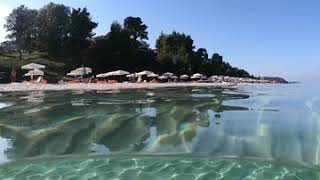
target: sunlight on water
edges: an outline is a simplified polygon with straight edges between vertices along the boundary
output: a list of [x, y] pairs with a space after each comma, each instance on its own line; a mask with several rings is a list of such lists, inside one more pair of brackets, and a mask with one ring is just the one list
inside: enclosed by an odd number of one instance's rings
[[126, 179], [130, 180], [171, 179], [191, 180], [222, 179], [246, 179], [250, 180], [255, 179], [263, 180], [276, 179], [320, 179], [320, 172], [313, 170], [282, 166], [282, 165], [243, 160], [226, 160], [201, 158], [179, 157], [141, 157], [139, 156], [134, 158], [126, 157], [119, 157], [87, 159], [68, 159], [54, 160], [50, 159], [46, 160], [28, 161], [13, 164], [0, 168], [0, 178], [27, 179], [80, 179]]
[[[186, 179], [206, 179], [205, 177], [218, 178], [225, 169], [227, 173], [223, 176], [241, 175], [245, 179], [276, 178], [281, 179], [297, 179], [310, 176], [317, 177], [315, 170], [319, 169], [320, 158], [319, 154], [320, 126], [320, 100], [316, 93], [305, 89], [297, 85], [263, 85], [241, 86], [233, 88], [177, 88], [131, 91], [107, 91], [27, 92], [3, 93], [0, 102], [0, 163], [13, 162], [4, 164], [0, 169], [2, 177], [18, 176], [18, 172], [32, 176], [39, 174], [44, 177], [55, 177], [50, 175], [45, 176], [48, 171], [59, 175], [63, 166], [67, 169], [63, 172], [72, 174], [78, 163], [87, 160], [77, 158], [63, 161], [53, 160], [35, 162], [27, 166], [24, 162], [26, 158], [32, 158], [70, 156], [78, 156], [90, 158], [97, 155], [103, 155], [108, 157], [93, 161], [92, 167], [96, 170], [79, 169], [79, 174], [89, 176], [95, 173], [97, 177], [104, 177], [103, 171], [109, 172], [110, 177], [120, 177], [122, 171], [127, 175], [141, 171], [141, 174], [133, 174], [138, 180], [144, 173], [157, 178], [161, 173], [150, 170], [154, 168], [150, 162], [159, 162], [159, 168], [173, 163], [176, 171], [169, 168], [167, 178]], [[156, 155], [149, 157], [139, 157], [139, 170], [126, 174], [123, 168], [129, 168], [136, 153], [140, 155]], [[193, 157], [190, 161], [200, 166], [186, 166], [178, 162], [186, 160], [185, 153], [197, 157], [207, 157], [209, 162], [219, 164], [212, 167], [205, 161]], [[211, 159], [213, 157], [234, 157], [238, 160]], [[190, 176], [178, 172], [179, 167], [190, 172]], [[127, 155], [128, 158], [111, 158], [115, 155]], [[103, 165], [108, 161], [115, 161], [113, 165]], [[270, 162], [268, 163], [252, 160], [257, 159]], [[127, 160], [129, 165], [120, 163]], [[97, 170], [99, 166], [104, 167], [101, 171]], [[248, 167], [236, 169], [237, 166]], [[165, 157], [172, 154], [176, 157]], [[206, 167], [198, 169], [194, 167]]]

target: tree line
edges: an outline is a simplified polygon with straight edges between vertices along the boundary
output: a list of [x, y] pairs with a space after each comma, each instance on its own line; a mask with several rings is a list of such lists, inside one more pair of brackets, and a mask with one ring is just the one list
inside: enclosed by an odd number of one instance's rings
[[47, 52], [49, 57], [53, 59], [63, 59], [74, 66], [86, 65], [92, 67], [96, 73], [106, 72], [111, 70], [120, 69], [127, 70], [132, 72], [147, 69], [159, 73], [169, 71], [178, 74], [182, 74], [203, 73], [207, 75], [224, 75], [242, 77], [248, 77], [251, 75], [246, 71], [232, 66], [228, 63], [224, 61], [222, 56], [216, 53], [210, 56], [205, 48], [200, 48], [196, 49], [193, 39], [188, 35], [179, 32], [165, 33], [161, 33], [156, 41], [155, 49], [150, 48], [147, 42], [148, 38], [148, 26], [144, 23], [140, 17], [126, 17], [122, 23], [117, 22], [113, 22], [105, 35], [95, 36], [93, 31], [99, 24], [92, 20], [90, 14], [86, 8], [71, 8], [62, 4], [56, 4], [51, 2], [39, 9], [31, 9], [23, 5], [13, 9], [6, 19], [5, 27], [9, 33], [8, 37], [15, 42], [21, 58], [21, 52], [24, 51], [28, 52], [37, 51]]

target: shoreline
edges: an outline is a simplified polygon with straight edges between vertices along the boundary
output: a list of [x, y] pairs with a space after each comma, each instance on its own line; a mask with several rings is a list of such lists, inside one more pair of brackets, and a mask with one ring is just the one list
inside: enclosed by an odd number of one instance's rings
[[80, 90], [85, 90], [89, 91], [93, 90], [104, 90], [137, 89], [150, 89], [159, 88], [192, 87], [212, 87], [223, 88], [232, 87], [238, 85], [237, 83], [125, 83], [103, 84], [88, 83], [70, 84], [41, 84], [21, 83], [14, 83], [10, 84], [0, 84], [0, 92], [10, 92], [33, 91], [57, 91]]

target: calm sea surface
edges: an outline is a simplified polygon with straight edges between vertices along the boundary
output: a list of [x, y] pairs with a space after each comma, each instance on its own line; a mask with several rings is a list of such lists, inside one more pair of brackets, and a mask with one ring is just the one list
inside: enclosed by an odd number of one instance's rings
[[0, 179], [101, 179], [231, 179], [320, 179], [320, 88], [305, 84], [290, 84], [288, 85], [243, 85], [231, 88], [182, 88], [106, 91], [23, 92], [1, 93], [0, 100]]

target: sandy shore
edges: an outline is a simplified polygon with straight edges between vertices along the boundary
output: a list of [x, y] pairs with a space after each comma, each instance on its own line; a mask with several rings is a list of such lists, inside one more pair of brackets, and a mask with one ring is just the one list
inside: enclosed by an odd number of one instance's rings
[[126, 83], [104, 84], [63, 84], [64, 85], [56, 84], [40, 84], [20, 83], [15, 83], [11, 84], [0, 84], [0, 92], [24, 91], [50, 91], [73, 90], [106, 90], [129, 89], [147, 89], [158, 88], [179, 87], [230, 87], [235, 85], [237, 84], [231, 83]]

